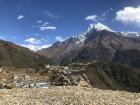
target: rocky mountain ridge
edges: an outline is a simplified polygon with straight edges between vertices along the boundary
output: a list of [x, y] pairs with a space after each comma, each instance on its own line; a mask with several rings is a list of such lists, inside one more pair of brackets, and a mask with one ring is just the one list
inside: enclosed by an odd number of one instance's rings
[[[96, 23], [98, 24], [92, 25], [88, 28], [88, 31], [83, 33], [78, 36], [72, 37], [62, 42], [56, 43], [52, 46], [48, 48], [37, 51], [37, 53], [47, 57], [47, 58], [51, 59], [55, 62], [59, 64], [68, 64], [74, 62], [84, 62], [93, 60], [104, 61], [115, 61], [120, 62], [117, 60], [112, 60], [114, 59], [118, 59], [115, 56], [118, 51], [129, 50], [137, 50], [139, 53], [140, 49], [140, 41], [138, 38], [128, 37], [124, 37], [124, 35], [122, 34], [118, 34], [117, 32], [113, 31], [108, 27], [100, 23]], [[129, 54], [132, 55], [133, 55], [133, 53]], [[140, 59], [136, 60], [139, 61]], [[125, 60], [124, 63], [126, 63]], [[129, 65], [132, 66], [134, 65]]]

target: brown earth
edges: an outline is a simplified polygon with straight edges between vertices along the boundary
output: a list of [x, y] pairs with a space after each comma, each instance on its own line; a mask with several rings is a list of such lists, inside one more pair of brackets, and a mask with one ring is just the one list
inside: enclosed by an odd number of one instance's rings
[[0, 105], [140, 105], [140, 93], [132, 93], [124, 91], [120, 91], [102, 90], [94, 88], [90, 88], [80, 87], [78, 86], [74, 87], [70, 86], [72, 87], [53, 87], [49, 89], [40, 89], [42, 88], [36, 89], [18, 89], [4, 90], [0, 90]]

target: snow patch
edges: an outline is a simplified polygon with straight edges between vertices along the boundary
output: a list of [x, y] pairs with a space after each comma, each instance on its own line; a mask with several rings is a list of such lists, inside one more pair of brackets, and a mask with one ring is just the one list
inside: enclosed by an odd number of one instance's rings
[[90, 27], [88, 28], [88, 32], [92, 30], [101, 31], [105, 30], [113, 32], [112, 31], [109, 27], [108, 27], [102, 24], [102, 23], [99, 23], [95, 24], [90, 24]]
[[78, 36], [77, 37], [77, 42], [76, 40], [75, 44], [84, 43], [84, 42], [86, 38], [86, 36], [82, 35]]

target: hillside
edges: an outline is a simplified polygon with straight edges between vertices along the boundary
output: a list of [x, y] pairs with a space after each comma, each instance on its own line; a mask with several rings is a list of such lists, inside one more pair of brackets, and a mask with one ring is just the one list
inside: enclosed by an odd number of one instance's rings
[[85, 76], [86, 74], [86, 80], [89, 81], [90, 85], [91, 85], [96, 88], [105, 89], [118, 90], [122, 90], [134, 92], [139, 92], [140, 90], [140, 69], [136, 69], [132, 68], [122, 65], [114, 63], [97, 62], [93, 62], [95, 63], [91, 63], [86, 66], [86, 68], [85, 72], [81, 75]]
[[13, 43], [1, 40], [0, 41], [0, 65], [3, 66], [8, 66], [23, 67], [34, 67], [44, 64], [51, 64], [51, 61], [44, 57], [35, 53], [34, 52], [29, 50], [29, 49], [22, 47]]

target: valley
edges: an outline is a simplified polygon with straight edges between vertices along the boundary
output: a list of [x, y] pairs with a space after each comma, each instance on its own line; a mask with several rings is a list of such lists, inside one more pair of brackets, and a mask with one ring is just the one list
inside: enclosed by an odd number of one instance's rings
[[120, 105], [118, 104], [125, 105], [139, 105], [140, 101], [140, 83], [139, 79], [140, 75], [140, 71], [138, 69], [134, 69], [117, 64], [111, 63], [98, 62], [94, 61], [86, 64], [82, 63], [74, 63], [67, 66], [63, 66], [45, 65], [44, 67], [36, 69], [27, 68], [25, 69], [20, 69], [12, 67], [13, 68], [6, 67], [0, 68], [0, 104], [3, 105], [19, 105], [17, 104], [26, 105], [51, 105], [49, 104], [56, 105], [68, 105], [66, 104], [79, 105], [83, 104], [90, 105], [100, 105], [109, 104]]
[[0, 0], [0, 105], [140, 105], [140, 0]]
[[[140, 101], [140, 42], [139, 38], [131, 37], [130, 33], [126, 38], [126, 34], [115, 32], [108, 27], [100, 23], [90, 26], [87, 31], [77, 36], [71, 37], [61, 42], [57, 42], [48, 48], [42, 49], [35, 52], [30, 50], [29, 49], [4, 40], [0, 40], [0, 95], [1, 99], [0, 104], [5, 105], [7, 103], [10, 105], [15, 105], [19, 104], [26, 105], [30, 104], [33, 105], [43, 105], [53, 103], [53, 105], [66, 105], [72, 103], [72, 105], [80, 105], [85, 103], [87, 105], [102, 105], [114, 103], [112, 104], [117, 105], [119, 104], [124, 105], [139, 105]], [[77, 98], [81, 96], [81, 99]], [[33, 100], [38, 99], [35, 101]], [[18, 99], [21, 98], [21, 100]]]

